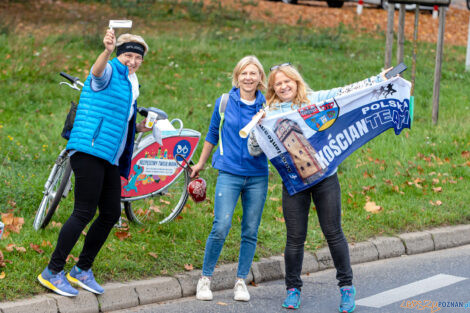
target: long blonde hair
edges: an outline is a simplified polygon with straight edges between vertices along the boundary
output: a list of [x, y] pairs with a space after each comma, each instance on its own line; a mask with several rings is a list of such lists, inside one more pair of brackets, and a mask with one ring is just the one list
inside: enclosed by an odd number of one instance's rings
[[297, 86], [297, 93], [295, 97], [292, 102], [292, 107], [296, 106], [300, 107], [303, 103], [310, 103], [307, 97], [307, 93], [311, 91], [310, 87], [306, 83], [296, 68], [291, 65], [285, 65], [277, 68], [271, 71], [268, 77], [268, 84], [266, 96], [266, 103], [270, 108], [274, 104], [283, 102], [278, 96], [275, 92], [274, 87], [276, 75], [281, 72], [287, 76], [287, 77], [296, 82]]
[[262, 65], [256, 56], [252, 55], [248, 56], [246, 56], [241, 59], [237, 64], [234, 69], [232, 75], [232, 85], [237, 88], [239, 88], [239, 84], [238, 77], [242, 71], [247, 66], [251, 64], [255, 65], [258, 69], [260, 74], [260, 82], [257, 87], [258, 90], [264, 91], [266, 88], [266, 75], [265, 73]]

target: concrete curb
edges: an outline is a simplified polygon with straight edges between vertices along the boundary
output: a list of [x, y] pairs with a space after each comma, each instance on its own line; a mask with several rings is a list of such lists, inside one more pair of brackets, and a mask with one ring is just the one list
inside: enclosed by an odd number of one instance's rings
[[[151, 279], [121, 283], [111, 283], [104, 285], [105, 291], [104, 295], [95, 295], [81, 289], [78, 297], [72, 298], [64, 297], [50, 293], [19, 301], [0, 303], [0, 313], [21, 313], [25, 312], [40, 313], [95, 313], [134, 307], [141, 305], [195, 295], [197, 281], [201, 274], [199, 270], [178, 274], [173, 277], [159, 277]], [[395, 237], [376, 237], [363, 242], [356, 243], [349, 246], [351, 263], [356, 264], [382, 259], [422, 253], [470, 244], [470, 225], [459, 225], [457, 226], [436, 228], [420, 232], [401, 234]], [[284, 260], [283, 256], [272, 256], [253, 263], [251, 271], [246, 281], [257, 283], [285, 278]], [[306, 252], [304, 257], [302, 274], [311, 273], [334, 267], [328, 247], [317, 250], [314, 254]], [[215, 269], [211, 285], [213, 291], [233, 288], [237, 271], [237, 263], [221, 265]]]

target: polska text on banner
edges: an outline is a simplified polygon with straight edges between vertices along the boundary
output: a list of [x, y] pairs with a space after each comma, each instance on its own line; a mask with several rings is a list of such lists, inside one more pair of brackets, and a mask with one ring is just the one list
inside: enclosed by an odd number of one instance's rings
[[256, 138], [260, 147], [278, 171], [290, 195], [311, 187], [324, 178], [332, 174], [340, 163], [357, 149], [389, 128], [394, 128], [396, 136], [405, 128], [410, 128], [411, 124], [410, 112], [412, 112], [410, 105], [410, 94], [411, 84], [399, 76], [372, 86], [330, 99], [323, 102], [302, 107], [297, 110], [279, 114], [265, 118], [255, 129]]

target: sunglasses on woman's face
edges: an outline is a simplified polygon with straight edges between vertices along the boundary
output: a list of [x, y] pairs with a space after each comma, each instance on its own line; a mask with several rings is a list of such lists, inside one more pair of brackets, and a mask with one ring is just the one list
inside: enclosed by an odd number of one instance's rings
[[285, 63], [283, 63], [278, 65], [272, 66], [270, 69], [270, 71], [272, 71], [284, 66], [289, 66], [292, 64], [289, 62]]

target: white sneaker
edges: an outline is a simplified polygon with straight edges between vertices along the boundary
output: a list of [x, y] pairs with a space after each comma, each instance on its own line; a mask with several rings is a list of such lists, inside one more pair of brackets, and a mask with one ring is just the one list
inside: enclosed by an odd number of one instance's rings
[[202, 276], [198, 281], [196, 295], [196, 299], [200, 300], [209, 301], [213, 299], [212, 291], [210, 289], [210, 284], [211, 282], [209, 278], [205, 276]]
[[250, 295], [247, 289], [244, 279], [237, 279], [237, 280], [234, 287], [234, 300], [239, 301], [249, 301], [250, 299]]

